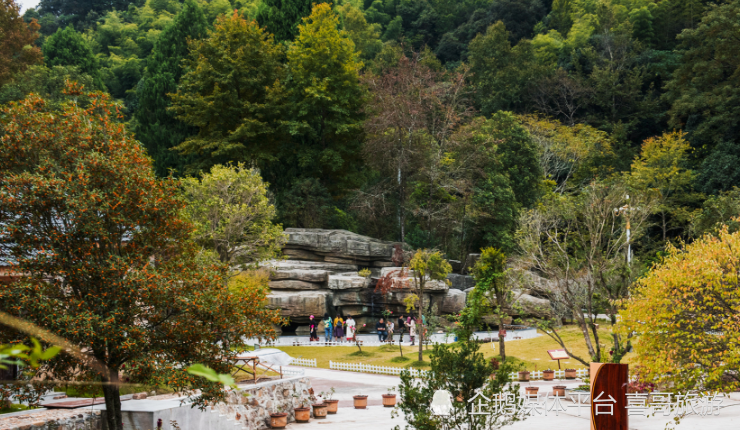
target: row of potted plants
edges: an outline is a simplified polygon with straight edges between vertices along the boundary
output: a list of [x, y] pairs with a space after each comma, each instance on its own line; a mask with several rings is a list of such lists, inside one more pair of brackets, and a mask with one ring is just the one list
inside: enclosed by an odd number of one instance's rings
[[[550, 369], [542, 371], [543, 380], [549, 381], [554, 380], [555, 371]], [[577, 373], [576, 369], [565, 369], [565, 379], [570, 380], [577, 379]], [[525, 382], [530, 380], [530, 372], [525, 370], [523, 371], [518, 371], [519, 381]]]
[[[301, 423], [309, 423], [311, 416], [311, 408], [313, 408], [313, 414], [314, 418], [326, 418], [327, 414], [336, 414], [338, 410], [338, 404], [339, 400], [332, 399], [336, 389], [332, 386], [328, 392], [321, 392], [318, 396], [314, 396], [311, 391], [307, 394], [296, 392], [291, 395], [298, 400], [299, 406], [294, 408], [295, 418], [296, 422]], [[276, 412], [270, 414], [270, 424], [272, 428], [285, 428], [287, 425], [288, 413], [284, 412], [285, 408], [278, 406]], [[382, 394], [384, 407], [393, 407], [396, 403], [396, 394], [393, 394], [394, 388], [389, 388], [387, 394]], [[365, 409], [367, 406], [367, 395], [360, 394], [353, 396], [355, 409]]]

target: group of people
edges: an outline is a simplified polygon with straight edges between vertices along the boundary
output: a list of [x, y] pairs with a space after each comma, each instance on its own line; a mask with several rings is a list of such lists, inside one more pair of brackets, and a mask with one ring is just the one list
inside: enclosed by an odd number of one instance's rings
[[[328, 313], [325, 313], [323, 320], [324, 326], [325, 342], [337, 341], [341, 341], [345, 340], [349, 341], [353, 341], [356, 333], [356, 323], [351, 315], [344, 319], [343, 315], [337, 315], [333, 320]], [[319, 341], [318, 332], [318, 326], [319, 322], [311, 314], [309, 323], [310, 333], [310, 341]]]
[[398, 317], [397, 323], [395, 323], [390, 319], [386, 322], [382, 317], [376, 325], [376, 329], [380, 342], [393, 342], [393, 334], [397, 329], [399, 332], [399, 342], [403, 342], [403, 335], [405, 330], [408, 329], [411, 345], [415, 345], [415, 339], [418, 329], [418, 325], [415, 316], [410, 315], [405, 319], [403, 314]]
[[[416, 316], [410, 315], [407, 317], [400, 315], [395, 323], [390, 319], [386, 322], [382, 317], [375, 326], [380, 342], [393, 342], [394, 331], [399, 330], [399, 342], [403, 341], [404, 332], [408, 330], [411, 345], [415, 345], [415, 339], [420, 328], [423, 330], [426, 324], [422, 316], [422, 324], [417, 324]], [[324, 328], [325, 342], [340, 341], [354, 341], [357, 332], [356, 323], [351, 315], [345, 319], [341, 314], [333, 318], [326, 312], [323, 319]], [[309, 323], [310, 333], [310, 341], [319, 341], [318, 332], [319, 322], [311, 314]]]

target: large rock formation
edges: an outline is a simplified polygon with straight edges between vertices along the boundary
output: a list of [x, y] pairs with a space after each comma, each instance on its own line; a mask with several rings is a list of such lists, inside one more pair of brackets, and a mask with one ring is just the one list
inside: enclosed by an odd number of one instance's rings
[[[325, 313], [351, 315], [359, 322], [373, 323], [383, 310], [392, 311], [394, 315], [405, 313], [406, 305], [404, 300], [415, 292], [412, 272], [398, 266], [401, 244], [381, 241], [342, 230], [300, 229], [285, 229], [288, 239], [283, 251], [286, 259], [269, 261], [266, 266], [270, 268], [270, 305], [281, 310], [283, 316], [289, 317], [294, 326], [308, 324], [310, 314], [320, 319]], [[453, 272], [448, 277], [447, 282], [427, 280], [423, 299], [425, 306], [429, 305], [439, 314], [449, 314], [459, 312], [465, 305], [467, 294], [476, 283], [468, 273], [477, 260], [479, 254], [470, 254], [463, 262], [453, 261]], [[531, 295], [524, 291], [519, 300], [521, 307], [531, 314], [542, 315], [549, 306], [549, 301]], [[376, 291], [376, 283], [383, 277], [393, 279], [394, 288], [384, 294]], [[371, 274], [367, 279], [359, 275], [358, 270], [369, 267]]]

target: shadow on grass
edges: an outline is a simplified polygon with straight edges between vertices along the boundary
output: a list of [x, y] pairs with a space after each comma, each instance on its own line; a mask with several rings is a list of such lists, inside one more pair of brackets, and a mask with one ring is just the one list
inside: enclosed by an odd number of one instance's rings
[[406, 366], [404, 367], [410, 368], [408, 367], [417, 368], [427, 368], [431, 366], [429, 361], [418, 361], [418, 360], [410, 363]]
[[397, 363], [402, 363], [407, 362], [411, 360], [411, 358], [398, 356], [391, 359], [390, 362]]
[[366, 351], [356, 351], [347, 355], [349, 357], [371, 357], [375, 355], [374, 353]]

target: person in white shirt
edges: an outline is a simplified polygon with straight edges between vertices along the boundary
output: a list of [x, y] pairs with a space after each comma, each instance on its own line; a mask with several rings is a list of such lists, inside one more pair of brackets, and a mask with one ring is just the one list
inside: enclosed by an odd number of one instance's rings
[[351, 341], [350, 340], [354, 341], [355, 339], [356, 329], [356, 325], [355, 321], [351, 315], [350, 315], [345, 322], [346, 328], [346, 337], [347, 341]]

